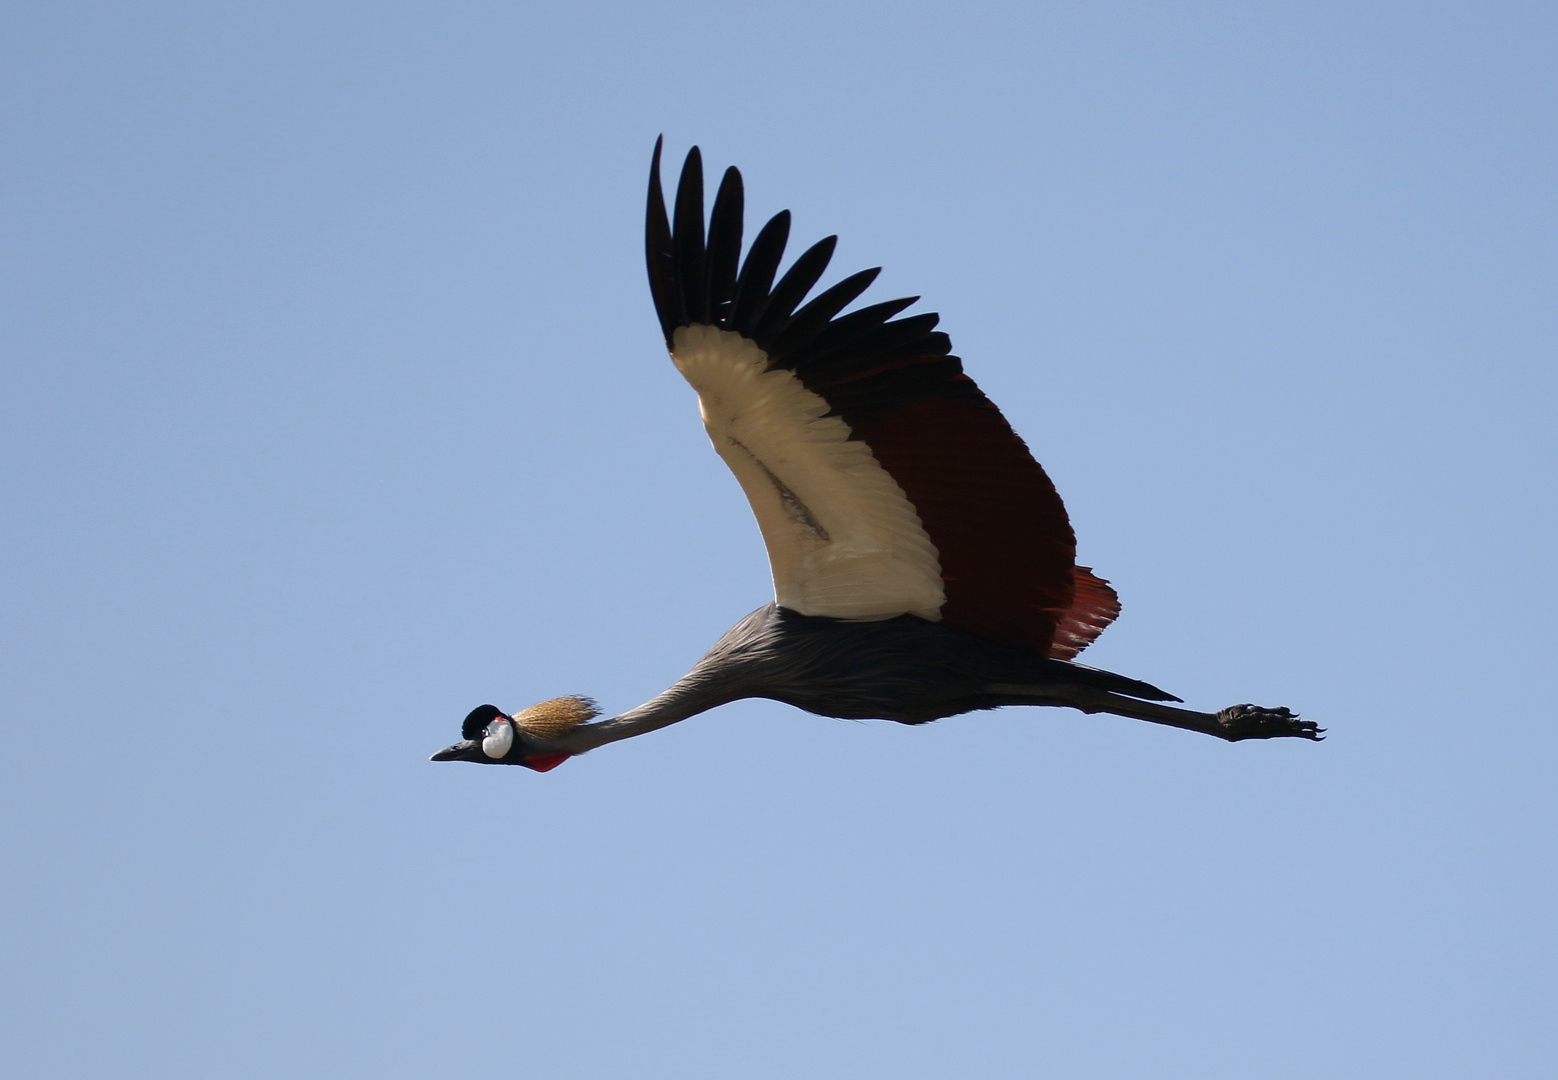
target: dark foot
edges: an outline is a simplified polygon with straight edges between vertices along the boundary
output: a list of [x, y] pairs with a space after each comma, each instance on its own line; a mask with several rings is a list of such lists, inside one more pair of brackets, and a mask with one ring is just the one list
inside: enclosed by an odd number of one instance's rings
[[1303, 720], [1286, 708], [1265, 709], [1251, 704], [1242, 704], [1225, 708], [1216, 714], [1217, 720], [1224, 730], [1224, 737], [1229, 741], [1290, 737], [1321, 741], [1324, 731], [1313, 722]]

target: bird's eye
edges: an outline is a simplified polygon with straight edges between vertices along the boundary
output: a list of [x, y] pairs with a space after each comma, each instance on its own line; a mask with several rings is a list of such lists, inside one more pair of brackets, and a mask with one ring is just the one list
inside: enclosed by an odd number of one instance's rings
[[491, 759], [500, 760], [505, 757], [512, 747], [514, 740], [514, 727], [506, 718], [500, 717], [491, 722], [485, 729], [482, 747], [484, 754]]

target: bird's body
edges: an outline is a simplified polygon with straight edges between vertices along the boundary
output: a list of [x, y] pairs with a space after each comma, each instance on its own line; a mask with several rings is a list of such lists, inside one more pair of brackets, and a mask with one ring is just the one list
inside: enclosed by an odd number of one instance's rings
[[660, 191], [658, 143], [652, 168], [646, 241], [651, 289], [672, 362], [697, 392], [704, 427], [749, 499], [769, 553], [776, 599], [732, 628], [684, 679], [645, 705], [607, 720], [540, 728], [485, 705], [467, 717], [462, 741], [434, 758], [550, 768], [572, 754], [646, 732], [740, 698], [770, 698], [825, 716], [918, 723], [1005, 705], [1058, 705], [1139, 718], [1233, 739], [1318, 736], [1318, 728], [1285, 710], [1237, 706], [1212, 715], [1162, 705], [1178, 699], [1145, 683], [1072, 662], [1120, 612], [1110, 585], [1075, 563], [1075, 540], [1064, 507], [1049, 479], [998, 411], [967, 376], [932, 314], [892, 319], [915, 300], [893, 301], [839, 314], [876, 276], [874, 269], [845, 279], [801, 305], [832, 257], [833, 237], [804, 252], [775, 282], [790, 220], [780, 213], [759, 233], [740, 269], [742, 190], [736, 169], [725, 173], [705, 237], [701, 165], [696, 147], [688, 156], [677, 195], [674, 232]]
[[1174, 700], [1154, 687], [1082, 665], [1024, 653], [909, 614], [872, 622], [803, 615], [771, 602], [734, 626], [687, 676], [696, 681], [703, 672], [739, 671], [747, 683], [743, 696], [769, 698], [821, 715], [845, 719], [880, 719], [916, 724], [1001, 705], [1033, 703], [1024, 699], [1072, 687], [1111, 690], [1162, 700]]

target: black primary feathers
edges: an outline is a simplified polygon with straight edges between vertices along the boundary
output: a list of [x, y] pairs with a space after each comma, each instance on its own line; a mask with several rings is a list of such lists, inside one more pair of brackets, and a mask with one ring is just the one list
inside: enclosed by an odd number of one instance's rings
[[932, 332], [940, 317], [930, 313], [892, 322], [891, 317], [917, 301], [915, 296], [864, 307], [842, 318], [834, 318], [875, 280], [881, 268], [865, 270], [842, 280], [796, 310], [827, 269], [836, 246], [837, 236], [828, 236], [803, 252], [774, 284], [789, 236], [790, 213], [780, 211], [760, 231], [739, 271], [744, 202], [741, 175], [734, 167], [727, 169], [716, 196], [705, 242], [701, 153], [695, 146], [688, 154], [678, 187], [672, 232], [659, 179], [662, 141], [656, 140], [646, 223], [646, 251], [651, 291], [668, 348], [677, 326], [710, 325], [747, 336], [768, 354], [771, 367], [792, 370], [812, 389], [903, 357], [946, 356], [952, 346], [947, 335]]

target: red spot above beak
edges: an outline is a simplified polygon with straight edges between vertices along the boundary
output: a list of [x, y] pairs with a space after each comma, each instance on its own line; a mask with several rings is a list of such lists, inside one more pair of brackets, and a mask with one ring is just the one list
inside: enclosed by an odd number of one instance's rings
[[545, 772], [555, 768], [573, 755], [564, 753], [547, 753], [525, 756], [520, 763], [534, 771]]

